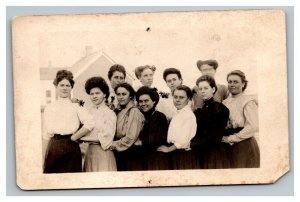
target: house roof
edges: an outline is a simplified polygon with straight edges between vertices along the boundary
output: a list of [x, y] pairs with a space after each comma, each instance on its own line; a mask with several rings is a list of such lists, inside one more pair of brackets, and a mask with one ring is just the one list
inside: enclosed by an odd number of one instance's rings
[[[84, 70], [88, 68], [88, 66], [98, 59], [99, 57], [103, 57], [102, 56], [113, 64], [117, 63], [110, 57], [105, 53], [102, 51], [98, 51], [93, 53], [92, 53], [87, 56], [83, 57], [76, 62], [75, 64], [70, 67], [60, 67], [54, 68], [52, 67], [40, 68], [40, 80], [52, 80], [55, 78], [57, 71], [64, 69], [66, 69], [72, 72], [73, 73], [75, 78], [79, 76]], [[134, 78], [130, 73], [126, 72], [127, 76], [128, 76], [133, 80], [135, 80], [135, 76]]]

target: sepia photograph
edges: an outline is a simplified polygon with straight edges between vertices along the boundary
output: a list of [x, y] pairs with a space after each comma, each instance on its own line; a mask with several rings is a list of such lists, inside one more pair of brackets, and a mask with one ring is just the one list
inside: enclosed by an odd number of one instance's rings
[[16, 161], [18, 186], [25, 190], [52, 189], [103, 188], [209, 185], [244, 184], [263, 184], [274, 183], [289, 170], [287, 79], [285, 14], [282, 10], [220, 10], [215, 11], [120, 13], [77, 15], [26, 16], [15, 17], [12, 23]]

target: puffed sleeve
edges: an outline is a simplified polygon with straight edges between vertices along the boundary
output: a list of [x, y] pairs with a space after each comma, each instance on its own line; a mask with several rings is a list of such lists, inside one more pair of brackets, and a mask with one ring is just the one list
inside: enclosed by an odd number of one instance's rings
[[95, 122], [92, 116], [85, 107], [81, 107], [77, 105], [79, 104], [74, 104], [76, 108], [77, 114], [80, 121], [83, 125], [83, 127], [84, 127], [90, 131], [94, 128], [95, 124]]
[[243, 140], [247, 139], [253, 136], [254, 136], [255, 133], [258, 132], [258, 106], [256, 102], [254, 101], [250, 101], [245, 105], [244, 109], [244, 113], [245, 121], [244, 128], [239, 132], [229, 136], [228, 138], [229, 142], [239, 142]]
[[144, 117], [142, 113], [136, 108], [132, 108], [129, 113], [129, 115], [126, 130], [126, 135], [122, 138], [117, 141], [116, 142], [116, 150], [119, 151], [123, 151], [129, 148], [137, 139], [143, 127], [144, 121]]
[[105, 150], [107, 150], [111, 145], [112, 144], [116, 129], [116, 121], [117, 119], [115, 113], [112, 111], [110, 111], [105, 114], [105, 117], [104, 124], [103, 128], [101, 128], [99, 133], [97, 134], [98, 136], [98, 138], [101, 144], [101, 147]]

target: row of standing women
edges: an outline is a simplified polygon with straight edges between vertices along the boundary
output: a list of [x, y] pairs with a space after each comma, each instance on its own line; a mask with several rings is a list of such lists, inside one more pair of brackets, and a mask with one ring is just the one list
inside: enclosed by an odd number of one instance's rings
[[[229, 95], [226, 87], [216, 84], [213, 76], [218, 66], [217, 61], [209, 60], [207, 61], [198, 61], [197, 65], [202, 74], [197, 80], [193, 90], [182, 84], [183, 79], [179, 70], [174, 68], [169, 68], [164, 71], [163, 77], [172, 93], [168, 98], [162, 98], [152, 85], [155, 66], [141, 66], [136, 69], [136, 75], [143, 85], [136, 92], [130, 84], [123, 82], [127, 74], [123, 66], [117, 65], [112, 66], [108, 74], [112, 89], [111, 91], [105, 80], [101, 77], [93, 77], [87, 80], [85, 87], [86, 93], [90, 95], [92, 106], [87, 109], [71, 102], [70, 95], [74, 82], [72, 73], [65, 70], [59, 71], [54, 81], [58, 97], [56, 102], [46, 107], [44, 114], [44, 145], [43, 156], [45, 156], [44, 173], [79, 172], [83, 171], [87, 172], [96, 171], [117, 171], [190, 169], [241, 168], [259, 167], [260, 163], [259, 149], [254, 136], [258, 129], [257, 99], [243, 93], [247, 86], [247, 81], [243, 72], [239, 70], [230, 72], [227, 76]], [[79, 144], [83, 142], [89, 145], [83, 163], [81, 155]]]

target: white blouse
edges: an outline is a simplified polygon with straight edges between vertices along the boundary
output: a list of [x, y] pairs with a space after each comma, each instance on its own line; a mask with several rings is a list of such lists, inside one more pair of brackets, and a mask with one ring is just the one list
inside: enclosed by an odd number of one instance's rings
[[97, 107], [98, 106], [93, 106], [88, 109], [89, 112], [93, 117], [95, 121], [95, 126], [93, 130], [87, 135], [82, 137], [81, 140], [86, 141], [100, 142], [101, 143], [101, 147], [105, 150], [107, 150], [111, 145], [112, 144], [116, 129], [116, 122], [117, 118], [115, 114], [110, 108], [106, 106], [104, 102], [103, 102]]
[[197, 127], [196, 118], [189, 105], [188, 105], [183, 108], [184, 109], [178, 110], [177, 111], [177, 112], [173, 118], [172, 119], [169, 126], [167, 139], [168, 143], [173, 143], [176, 147], [177, 149], [181, 149], [190, 150], [190, 143], [191, 139], [195, 136]]
[[229, 121], [227, 127], [228, 128], [232, 128], [243, 127], [243, 129], [239, 132], [229, 136], [228, 139], [231, 142], [239, 142], [252, 137], [256, 135], [257, 132], [258, 134], [258, 104], [256, 96], [252, 95], [246, 95], [242, 92], [241, 94], [233, 98], [232, 96], [228, 97], [227, 99], [223, 101], [223, 104], [230, 110], [230, 114]]
[[44, 113], [43, 120], [43, 132], [44, 130], [43, 138], [47, 140], [54, 136], [54, 134], [66, 135], [75, 133], [78, 129], [80, 125], [80, 121], [83, 125], [83, 126], [89, 130], [92, 130], [95, 124], [92, 117], [84, 107], [80, 107], [78, 103], [73, 103], [68, 99], [59, 99], [51, 104], [46, 106]]

